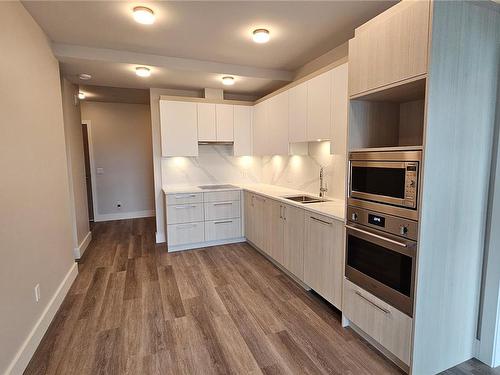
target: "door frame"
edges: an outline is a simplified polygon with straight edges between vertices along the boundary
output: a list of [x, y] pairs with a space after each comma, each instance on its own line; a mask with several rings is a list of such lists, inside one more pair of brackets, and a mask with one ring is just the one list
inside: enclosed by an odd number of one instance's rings
[[91, 120], [81, 120], [81, 125], [85, 124], [87, 127], [88, 145], [89, 151], [88, 149], [89, 155], [90, 165], [91, 185], [92, 197], [93, 217], [94, 223], [100, 221], [100, 216], [97, 209], [97, 200], [96, 175], [94, 153], [93, 146], [92, 129]]

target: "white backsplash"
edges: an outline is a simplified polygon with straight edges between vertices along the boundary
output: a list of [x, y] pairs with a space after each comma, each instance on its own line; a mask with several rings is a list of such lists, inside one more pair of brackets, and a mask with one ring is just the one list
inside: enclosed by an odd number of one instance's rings
[[164, 185], [195, 185], [225, 183], [267, 183], [305, 191], [315, 194], [319, 194], [319, 174], [320, 166], [324, 166], [325, 180], [328, 185], [327, 197], [344, 199], [344, 177], [345, 155], [330, 155], [330, 142], [311, 142], [309, 146], [309, 156], [286, 156], [254, 157], [248, 156], [236, 157], [232, 156], [232, 147], [220, 145], [203, 145], [199, 147], [199, 157], [175, 157], [162, 159], [162, 180]]

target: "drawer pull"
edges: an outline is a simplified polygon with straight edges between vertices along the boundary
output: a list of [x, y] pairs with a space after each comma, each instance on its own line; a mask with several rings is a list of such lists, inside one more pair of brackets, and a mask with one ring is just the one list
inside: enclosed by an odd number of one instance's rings
[[215, 221], [214, 224], [218, 224], [231, 223], [234, 221], [230, 220], [226, 220], [224, 221]]
[[355, 291], [356, 295], [363, 299], [369, 303], [373, 306], [386, 314], [390, 314], [390, 311], [377, 305], [377, 304], [366, 297], [358, 291]]
[[325, 221], [312, 216], [310, 216], [310, 218], [316, 221], [325, 225], [332, 225], [332, 223], [330, 222]]
[[184, 206], [175, 206], [176, 209], [185, 209], [192, 208], [196, 208], [196, 205], [186, 205]]
[[196, 197], [196, 194], [184, 194], [180, 195], [175, 195], [175, 198], [178, 199], [188, 198], [192, 198]]
[[226, 205], [231, 205], [234, 203], [232, 202], [218, 202], [220, 203], [216, 203], [212, 204], [215, 206]]
[[188, 229], [196, 227], [196, 224], [187, 224], [189, 225], [177, 226], [177, 229]]

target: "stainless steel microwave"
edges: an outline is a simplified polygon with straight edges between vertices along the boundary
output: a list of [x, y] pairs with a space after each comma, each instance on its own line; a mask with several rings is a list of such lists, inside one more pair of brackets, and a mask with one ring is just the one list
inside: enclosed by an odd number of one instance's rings
[[[366, 208], [376, 209], [386, 212], [415, 219], [418, 205], [419, 172], [421, 164], [421, 151], [372, 151], [368, 152], [350, 152], [349, 157], [349, 204]], [[355, 201], [372, 202], [378, 207], [368, 205], [356, 204]], [[403, 214], [409, 210], [415, 213], [408, 215]], [[391, 209], [388, 207], [400, 208], [400, 210]], [[387, 206], [387, 210], [382, 209]]]

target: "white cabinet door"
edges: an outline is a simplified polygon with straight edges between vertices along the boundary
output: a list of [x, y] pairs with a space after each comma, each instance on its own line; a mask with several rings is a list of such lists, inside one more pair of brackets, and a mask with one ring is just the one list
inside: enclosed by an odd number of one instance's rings
[[198, 103], [197, 106], [198, 135], [198, 140], [203, 141], [217, 141], [216, 124], [216, 105], [211, 103]]
[[347, 131], [348, 111], [348, 64], [346, 63], [337, 67], [332, 70], [332, 105], [331, 138], [331, 153], [345, 156], [346, 154]]
[[267, 118], [267, 101], [256, 104], [253, 108], [253, 154], [259, 156], [268, 155], [267, 151], [268, 147]]
[[193, 102], [187, 102], [160, 100], [160, 122], [161, 134], [162, 156], [198, 156], [197, 112], [197, 105]]
[[289, 142], [307, 142], [307, 136], [307, 81], [294, 87], [289, 90]]
[[233, 126], [234, 122], [233, 113], [233, 105], [227, 104], [216, 104], [216, 121], [217, 137], [217, 141], [233, 141]]
[[315, 77], [308, 81], [307, 106], [307, 141], [314, 141], [320, 139], [330, 139], [331, 109], [331, 70]]
[[266, 150], [266, 155], [288, 155], [289, 150], [288, 131], [289, 116], [288, 99], [288, 90], [273, 97], [268, 100], [268, 118], [266, 132], [265, 132], [268, 139], [268, 144]]
[[248, 106], [234, 105], [234, 156], [243, 156], [252, 155], [252, 107]]

